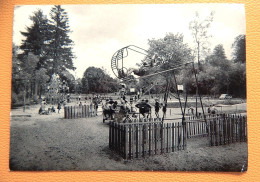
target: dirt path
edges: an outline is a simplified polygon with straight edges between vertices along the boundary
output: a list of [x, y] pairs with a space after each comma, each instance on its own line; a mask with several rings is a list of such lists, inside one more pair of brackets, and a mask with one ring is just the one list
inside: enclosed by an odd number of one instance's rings
[[11, 123], [10, 170], [193, 170], [233, 170], [240, 171], [242, 166], [247, 163], [247, 143], [238, 143], [226, 146], [212, 147], [207, 147], [207, 138], [193, 139], [188, 139], [187, 150], [162, 155], [126, 161], [116, 154], [109, 150], [108, 145], [108, 124], [103, 124], [101, 116], [90, 118], [69, 120], [62, 119], [64, 113], [48, 115], [37, 115], [37, 106], [36, 106], [27, 111], [27, 115], [31, 115], [31, 117], [23, 116], [21, 109], [12, 111]]

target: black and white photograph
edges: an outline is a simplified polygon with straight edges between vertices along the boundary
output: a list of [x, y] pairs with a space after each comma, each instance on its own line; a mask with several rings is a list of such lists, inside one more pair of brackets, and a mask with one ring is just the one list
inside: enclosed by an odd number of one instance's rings
[[246, 80], [246, 21], [244, 4], [200, 3], [202, 4], [115, 4], [83, 5], [18, 5], [14, 8], [12, 54], [12, 79], [10, 125], [10, 146], [9, 165], [10, 171], [199, 171], [244, 172], [248, 171], [248, 150]]

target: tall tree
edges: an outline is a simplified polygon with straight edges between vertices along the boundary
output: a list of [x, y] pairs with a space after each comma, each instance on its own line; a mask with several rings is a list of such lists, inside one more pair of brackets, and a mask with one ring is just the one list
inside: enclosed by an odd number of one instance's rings
[[212, 65], [217, 67], [221, 67], [221, 68], [225, 69], [228, 63], [224, 48], [222, 44], [217, 45], [214, 49], [213, 52], [210, 56], [206, 57], [206, 62], [208, 62]]
[[13, 42], [12, 53], [12, 89], [11, 95], [12, 101], [12, 105], [17, 103], [18, 102], [19, 102], [18, 94], [20, 93], [21, 89], [21, 84], [23, 84], [19, 81], [18, 80], [20, 77], [21, 72], [21, 68], [20, 63], [21, 63], [17, 57], [19, 48], [20, 47], [16, 46]]
[[210, 36], [208, 34], [208, 30], [213, 20], [214, 13], [212, 11], [210, 15], [203, 20], [200, 19], [198, 12], [196, 12], [196, 16], [195, 16], [194, 20], [191, 21], [189, 25], [189, 29], [190, 29], [196, 45], [196, 48], [194, 52], [196, 52], [197, 59], [199, 65], [201, 58], [201, 53], [205, 54], [209, 51], [208, 47], [208, 40]]
[[69, 34], [70, 33], [69, 20], [67, 13], [60, 5], [56, 5], [51, 9], [50, 16], [51, 17], [50, 24], [50, 30], [49, 28], [51, 39], [49, 43], [49, 53], [52, 64], [51, 69], [51, 73], [61, 75], [62, 71], [66, 70], [67, 69], [74, 70], [75, 68], [73, 65], [73, 58], [76, 58], [75, 57], [72, 51], [73, 45], [73, 41], [70, 39]]
[[231, 65], [232, 63], [231, 61], [227, 59], [223, 45], [219, 44], [214, 48], [213, 53], [209, 56], [205, 58], [206, 62], [203, 66], [204, 68], [200, 73], [199, 77], [199, 81], [204, 83], [206, 85], [202, 85], [202, 89], [203, 87], [207, 87], [207, 93], [210, 93], [216, 95], [216, 94], [227, 93], [229, 92], [230, 78]]
[[233, 63], [231, 68], [232, 68], [230, 75], [230, 90], [232, 95], [245, 98], [246, 96], [246, 48], [245, 35], [240, 35], [236, 37], [234, 43], [232, 44], [233, 52], [233, 59], [232, 59], [234, 63]]
[[148, 40], [149, 48], [148, 53], [148, 57], [152, 57], [156, 54], [156, 61], [154, 64], [161, 67], [161, 69], [164, 69], [174, 67], [177, 65], [186, 63], [191, 61], [191, 51], [187, 44], [186, 45], [183, 41], [183, 35], [181, 34], [177, 34], [175, 35], [171, 33], [169, 33], [164, 37], [165, 38]]
[[[148, 40], [149, 47], [147, 59], [150, 58], [155, 57], [155, 62], [152, 62], [152, 64], [148, 64], [148, 68], [144, 66], [142, 66], [146, 71], [146, 75], [155, 73], [156, 72], [166, 71], [167, 70], [176, 68], [181, 66], [189, 62], [193, 59], [191, 54], [191, 50], [188, 45], [183, 42], [183, 34], [176, 34], [168, 33], [162, 38], [158, 39], [154, 39]], [[145, 90], [153, 87], [157, 88], [156, 92], [162, 91], [154, 85], [158, 85], [157, 82], [161, 84], [166, 84], [166, 79], [167, 79], [173, 76], [173, 70], [162, 73], [148, 77], [142, 78], [140, 81], [140, 88], [145, 88]], [[178, 69], [174, 70], [177, 75]]]
[[35, 11], [31, 17], [30, 15], [30, 20], [32, 21], [32, 25], [30, 27], [26, 27], [26, 31], [20, 33], [26, 38], [22, 41], [20, 48], [22, 52], [19, 56], [19, 59], [22, 60], [24, 56], [28, 56], [28, 53], [32, 53], [37, 56], [39, 57], [39, 61], [37, 64], [37, 69], [42, 68], [42, 67], [47, 68], [49, 67], [48, 63], [47, 54], [47, 43], [49, 39], [48, 30], [48, 22], [47, 17], [43, 14], [42, 10], [38, 9], [40, 10]]
[[240, 63], [238, 62], [233, 64], [232, 65], [231, 69], [232, 68], [230, 72], [230, 94], [231, 94], [236, 97], [239, 97], [246, 98], [246, 63]]
[[[209, 51], [208, 47], [208, 38], [210, 37], [208, 34], [208, 28], [209, 28], [212, 21], [213, 21], [213, 17], [214, 13], [212, 11], [211, 13], [205, 20], [201, 20], [199, 16], [198, 12], [196, 12], [196, 15], [194, 20], [190, 22], [189, 27], [190, 31], [191, 30], [194, 41], [196, 45], [196, 49], [194, 51], [196, 54], [198, 63], [198, 67], [200, 67], [201, 53], [201, 51], [204, 55]], [[196, 87], [196, 116], [197, 114], [197, 95], [199, 94], [198, 87]], [[197, 83], [197, 78], [196, 81]]]
[[116, 80], [115, 80], [105, 73], [102, 69], [94, 67], [88, 67], [85, 71], [82, 80], [82, 92], [89, 93], [95, 92], [96, 93], [109, 93], [117, 91], [117, 84]]
[[245, 35], [240, 35], [236, 37], [234, 43], [232, 44], [233, 52], [233, 58], [234, 62], [236, 62], [245, 63], [246, 61], [246, 48]]

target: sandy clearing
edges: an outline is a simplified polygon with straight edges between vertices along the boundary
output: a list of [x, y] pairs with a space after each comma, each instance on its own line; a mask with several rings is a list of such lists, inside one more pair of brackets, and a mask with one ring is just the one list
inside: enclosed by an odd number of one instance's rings
[[[56, 113], [49, 115], [38, 115], [37, 113], [39, 106], [32, 106], [25, 114], [32, 117], [23, 116], [15, 117], [15, 115], [26, 115], [22, 112], [22, 108], [12, 110], [11, 124], [10, 153], [10, 169], [13, 170], [101, 170], [157, 170], [161, 171], [170, 170], [174, 170], [183, 171], [181, 170], [195, 171], [199, 170], [210, 171], [214, 170], [221, 171], [229, 170], [234, 171], [240, 171], [244, 164], [244, 171], [247, 167], [247, 143], [237, 143], [225, 146], [212, 147], [208, 147], [208, 138], [202, 138], [188, 139], [187, 148], [185, 151], [179, 151], [167, 154], [131, 160], [123, 160], [120, 156], [109, 150], [108, 145], [108, 123], [102, 124], [102, 116], [90, 118], [67, 120], [63, 118], [63, 110], [60, 114]], [[172, 112], [177, 116], [178, 112], [173, 109]]]

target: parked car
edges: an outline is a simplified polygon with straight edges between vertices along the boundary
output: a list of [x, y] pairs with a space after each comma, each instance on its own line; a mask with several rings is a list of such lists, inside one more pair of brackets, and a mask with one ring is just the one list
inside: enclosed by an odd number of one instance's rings
[[221, 94], [219, 98], [220, 99], [231, 99], [233, 97], [227, 94]]

